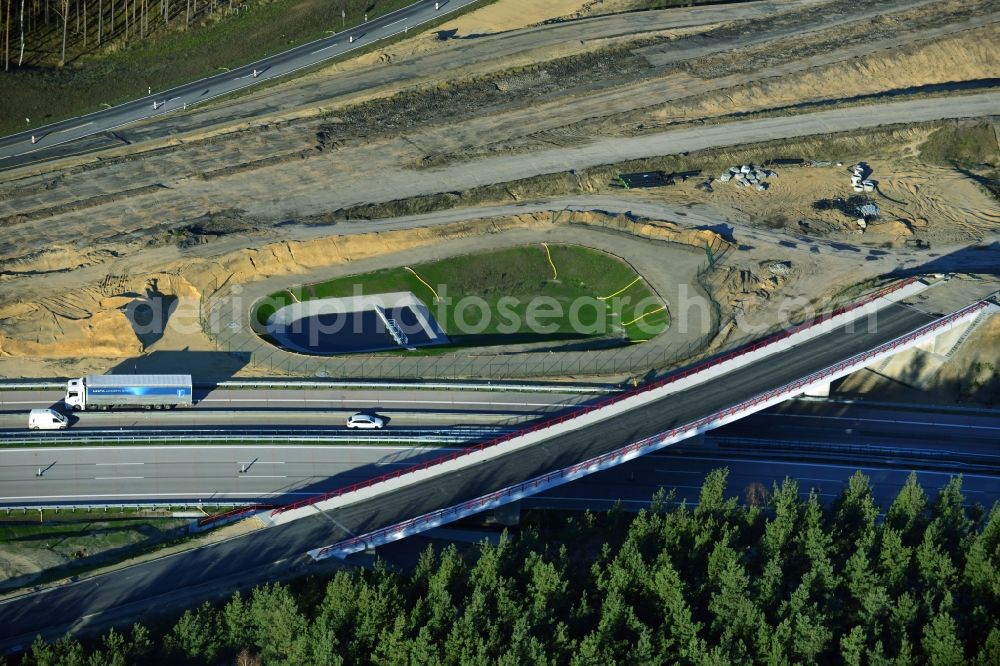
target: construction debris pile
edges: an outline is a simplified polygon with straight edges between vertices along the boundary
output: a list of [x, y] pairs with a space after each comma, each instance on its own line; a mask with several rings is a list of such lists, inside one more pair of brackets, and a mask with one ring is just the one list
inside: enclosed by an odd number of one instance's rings
[[721, 182], [727, 182], [732, 181], [739, 187], [751, 187], [759, 191], [766, 191], [769, 184], [763, 181], [768, 178], [775, 178], [779, 175], [776, 172], [749, 164], [730, 167], [729, 171], [721, 175], [718, 180]]
[[860, 216], [856, 221], [857, 225], [862, 232], [866, 229], [871, 221], [878, 218], [880, 211], [879, 207], [874, 203], [869, 201], [869, 202], [856, 206], [856, 211]]
[[855, 192], [873, 192], [878, 182], [868, 179], [872, 172], [871, 168], [864, 162], [860, 162], [853, 166], [851, 179], [852, 187]]

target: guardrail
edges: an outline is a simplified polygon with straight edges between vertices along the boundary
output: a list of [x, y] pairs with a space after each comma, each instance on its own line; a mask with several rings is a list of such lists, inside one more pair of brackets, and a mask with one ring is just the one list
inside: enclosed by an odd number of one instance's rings
[[[620, 387], [604, 385], [569, 384], [565, 385], [551, 384], [472, 382], [410, 382], [352, 381], [334, 380], [330, 381], [248, 380], [227, 380], [213, 383], [193, 383], [196, 388], [265, 388], [286, 389], [309, 388], [346, 389], [351, 388], [433, 390], [452, 390], [587, 394], [592, 393], [617, 393], [625, 390]], [[69, 378], [59, 381], [29, 382], [10, 382], [0, 383], [0, 390], [64, 389]]]
[[405, 534], [412, 528], [425, 524], [440, 524], [448, 521], [449, 517], [473, 512], [507, 497], [524, 495], [528, 491], [567, 477], [572, 477], [591, 469], [595, 470], [610, 462], [633, 454], [638, 455], [645, 448], [688, 433], [694, 434], [709, 425], [745, 411], [751, 411], [760, 404], [801, 392], [805, 387], [831, 377], [848, 368], [861, 367], [868, 361], [888, 351], [904, 346], [936, 329], [949, 325], [958, 319], [987, 306], [985, 302], [980, 301], [898, 338], [795, 381], [753, 397], [738, 404], [694, 421], [560, 470], [554, 471], [484, 496], [426, 514], [318, 549], [314, 558], [322, 559], [334, 551], [354, 552], [368, 547], [369, 543], [397, 534]]
[[253, 504], [251, 505], [239, 506], [222, 513], [200, 518], [197, 522], [198, 527], [203, 527], [212, 523], [224, 520], [230, 520], [238, 518], [250, 512], [260, 511], [272, 508], [273, 505], [267, 504]]
[[841, 456], [848, 454], [867, 457], [892, 457], [904, 460], [943, 459], [958, 465], [982, 465], [1000, 463], [1000, 455], [974, 454], [957, 452], [949, 449], [920, 449], [874, 444], [854, 444], [835, 442], [800, 440], [772, 440], [764, 438], [717, 436], [708, 435], [706, 438], [717, 444], [720, 449], [743, 449], [743, 455], [757, 453], [764, 451], [779, 451], [785, 453], [816, 455], [823, 455], [831, 453]]
[[74, 503], [70, 504], [62, 503], [38, 504], [6, 504], [0, 505], [0, 511], [8, 515], [12, 512], [33, 511], [78, 511], [91, 512], [113, 510], [124, 510], [147, 511], [182, 509], [202, 511], [206, 508], [230, 507], [239, 508], [246, 506], [245, 501], [235, 501], [213, 500], [209, 502], [176, 501], [172, 502], [155, 501], [147, 502], [126, 502], [90, 503], [86, 504]]
[[272, 515], [307, 506], [439, 465], [473, 453], [493, 447], [521, 436], [558, 425], [612, 405], [637, 395], [657, 389], [743, 355], [773, 344], [799, 332], [821, 324], [835, 317], [859, 308], [915, 282], [918, 278], [912, 277], [888, 286], [855, 302], [757, 341], [752, 342], [643, 386], [610, 397], [561, 416], [551, 418], [524, 429], [511, 432], [451, 454], [343, 487], [336, 490], [275, 508]]
[[16, 433], [3, 433], [0, 449], [15, 446], [66, 446], [108, 443], [116, 445], [145, 444], [157, 443], [184, 446], [208, 442], [222, 444], [238, 443], [245, 444], [249, 443], [279, 445], [297, 442], [381, 444], [422, 443], [462, 444], [486, 435], [491, 435], [504, 428], [450, 428], [439, 431], [419, 431], [393, 430], [360, 434], [354, 431], [306, 430], [289, 431], [215, 430], [136, 431], [132, 430], [64, 431]]

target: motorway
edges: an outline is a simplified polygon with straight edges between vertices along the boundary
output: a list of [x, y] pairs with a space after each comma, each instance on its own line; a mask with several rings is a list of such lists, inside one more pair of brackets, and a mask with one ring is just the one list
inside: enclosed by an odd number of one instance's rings
[[677, 499], [697, 504], [702, 478], [714, 468], [729, 468], [729, 494], [743, 497], [749, 484], [761, 484], [768, 490], [787, 477], [798, 480], [803, 497], [814, 489], [824, 504], [838, 496], [855, 470], [860, 470], [870, 477], [876, 503], [886, 509], [911, 471], [916, 469], [918, 478], [930, 497], [955, 474], [963, 474], [963, 489], [968, 505], [978, 503], [988, 507], [1000, 499], [1000, 410], [969, 411], [945, 408], [915, 411], [906, 405], [872, 406], [865, 404], [840, 404], [826, 400], [794, 399], [705, 434], [705, 441], [685, 442], [522, 501], [523, 508], [606, 510], [619, 500], [627, 511], [649, 506], [649, 499], [660, 486], [675, 490]]
[[[295, 499], [383, 473], [389, 469], [419, 461], [445, 444], [454, 446], [482, 440], [539, 417], [550, 416], [595, 398], [594, 394], [522, 391], [315, 389], [195, 389], [196, 403], [191, 410], [74, 413], [71, 430], [60, 432], [29, 432], [25, 429], [27, 409], [61, 405], [61, 391], [0, 391], [0, 439], [18, 444], [44, 440], [57, 445], [5, 450], [0, 455], [0, 505], [158, 501], [170, 499], [189, 502]], [[388, 428], [378, 432], [349, 431], [344, 425], [346, 415], [359, 411], [375, 412], [388, 419]], [[95, 448], [86, 440], [122, 440], [158, 446], [116, 446], [110, 449]], [[212, 441], [215, 446], [171, 446], [180, 437]], [[379, 445], [379, 457], [373, 460], [364, 452]], [[255, 445], [222, 444], [242, 441], [259, 443]], [[268, 446], [268, 441], [299, 443]], [[427, 455], [418, 448], [423, 444], [429, 447]], [[329, 446], [338, 443], [364, 446]]]
[[96, 577], [0, 605], [0, 623], [7, 627], [14, 640], [28, 641], [30, 635], [44, 628], [80, 627], [96, 612], [146, 607], [160, 594], [188, 592], [193, 595], [204, 585], [218, 584], [221, 579], [252, 577], [255, 581], [302, 560], [304, 551], [486, 494], [555, 469], [560, 469], [727, 407], [751, 396], [782, 385], [905, 334], [932, 320], [930, 316], [906, 306], [892, 305], [880, 311], [876, 330], [835, 330], [802, 343], [775, 357], [769, 357], [655, 402], [612, 417], [595, 426], [551, 438], [527, 450], [501, 456], [471, 468], [465, 468], [398, 489], [390, 495], [313, 516], [178, 555], [137, 565], [120, 574]]
[[167, 411], [72, 412], [70, 430], [63, 433], [29, 433], [26, 428], [29, 409], [50, 407], [66, 413], [62, 391], [44, 390], [0, 390], [0, 437], [22, 437], [36, 435], [40, 438], [64, 435], [66, 439], [102, 429], [128, 428], [139, 434], [154, 429], [204, 429], [222, 425], [228, 428], [322, 427], [343, 426], [347, 415], [360, 411], [373, 412], [386, 417], [394, 429], [399, 426], [416, 427], [435, 425], [513, 424], [541, 415], [550, 415], [602, 395], [598, 388], [593, 394], [550, 391], [543, 392], [492, 390], [346, 389], [200, 389], [195, 387], [193, 408]]
[[[282, 502], [327, 491], [440, 455], [454, 447], [385, 446], [384, 433], [353, 433], [351, 439], [362, 437], [361, 445], [220, 445], [73, 447], [13, 449], [0, 453], [0, 506], [142, 502]], [[607, 473], [607, 479], [630, 479], [617, 493], [604, 496], [642, 504], [673, 471], [694, 478], [715, 466], [731, 465], [735, 475], [769, 482], [800, 471], [775, 473], [769, 466], [771, 458], [798, 460], [803, 467], [831, 468], [826, 473], [834, 487], [843, 481], [843, 460], [876, 465], [892, 478], [884, 485], [887, 493], [897, 486], [896, 473], [918, 463], [921, 470], [946, 477], [958, 469], [976, 479], [995, 479], [1000, 473], [1000, 423], [995, 412], [942, 411], [909, 413], [898, 409], [795, 399], [712, 432], [704, 443], [680, 444], [655, 455], [659, 464], [629, 464]], [[465, 441], [478, 441], [501, 431], [495, 427], [401, 429], [406, 437], [452, 436]], [[677, 485], [680, 497], [697, 499], [696, 486]], [[585, 493], [602, 482], [571, 484]], [[562, 497], [563, 489], [540, 495], [542, 499]], [[296, 436], [316, 430], [293, 430]], [[46, 470], [42, 478], [35, 477], [37, 469]]]
[[34, 129], [0, 139], [0, 159], [6, 168], [20, 163], [15, 158], [64, 144], [140, 120], [162, 116], [265, 81], [283, 76], [370, 45], [459, 10], [477, 0], [420, 0], [413, 4], [330, 37], [319, 39], [245, 66], [167, 90], [159, 90], [140, 99], [86, 115]]

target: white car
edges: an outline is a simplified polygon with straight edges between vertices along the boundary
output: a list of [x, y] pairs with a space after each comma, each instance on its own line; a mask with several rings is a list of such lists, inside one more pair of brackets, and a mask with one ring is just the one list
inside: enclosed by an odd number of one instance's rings
[[377, 416], [362, 413], [358, 413], [348, 417], [347, 422], [347, 428], [375, 429], [380, 429], [384, 427], [385, 423], [384, 419]]

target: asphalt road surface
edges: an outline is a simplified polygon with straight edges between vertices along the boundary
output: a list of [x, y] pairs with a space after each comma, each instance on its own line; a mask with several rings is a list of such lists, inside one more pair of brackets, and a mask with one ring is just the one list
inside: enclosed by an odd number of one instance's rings
[[98, 612], [137, 612], [165, 594], [195, 594], [204, 586], [218, 585], [224, 580], [257, 580], [303, 562], [305, 551], [476, 497], [556, 469], [560, 469], [729, 406], [905, 334], [930, 321], [931, 317], [911, 308], [894, 304], [880, 311], [876, 331], [836, 329], [786, 351], [653, 403], [610, 418], [595, 426], [550, 439], [528, 449], [403, 488], [385, 496], [254, 533], [200, 549], [141, 564], [115, 574], [96, 577], [0, 604], [0, 621], [12, 638], [6, 642], [28, 644], [33, 633], [49, 628], [61, 631], [68, 627], [81, 628]]
[[[493, 415], [499, 418], [513, 414], [536, 414], [557, 411], [596, 397], [592, 394], [516, 391], [429, 390], [262, 389], [220, 389], [207, 390], [195, 388], [193, 409], [161, 411], [126, 410], [111, 412], [74, 412], [71, 429], [107, 427], [186, 427], [216, 424], [231, 427], [243, 425], [260, 425], [262, 417], [270, 425], [296, 425], [343, 424], [345, 415], [359, 411], [377, 412], [389, 416], [404, 413], [414, 422], [421, 414], [438, 419], [443, 417], [456, 424], [469, 415]], [[33, 408], [54, 408], [67, 413], [62, 401], [65, 392], [49, 390], [13, 391], [0, 391], [0, 435], [6, 430], [24, 433], [27, 423], [27, 413]], [[305, 410], [313, 412], [312, 416], [304, 417]], [[321, 416], [323, 411], [329, 411], [329, 417]]]
[[158, 91], [140, 99], [114, 107], [0, 139], [0, 163], [7, 168], [25, 161], [15, 159], [140, 120], [161, 116], [269, 80], [274, 79], [372, 44], [459, 10], [477, 0], [421, 0], [413, 4], [333, 36], [314, 41], [239, 68], [164, 91]]
[[[133, 502], [276, 502], [292, 500], [333, 489], [438, 456], [455, 448], [441, 447], [362, 445], [282, 445], [259, 446], [223, 445], [72, 447], [6, 450], [0, 456], [0, 505], [91, 504]], [[1000, 477], [1000, 413], [939, 410], [913, 413], [890, 408], [795, 399], [712, 432], [707, 442], [674, 446], [658, 456], [683, 456], [689, 466], [696, 456], [707, 456], [697, 470], [730, 464], [737, 473], [749, 464], [750, 476], [761, 476], [759, 458], [799, 459], [801, 465], [837, 466], [846, 457], [890, 468], [898, 460], [944, 476], [956, 471], [993, 478]], [[496, 433], [495, 426], [442, 429], [392, 429], [406, 436], [432, 438], [440, 434], [475, 441]], [[643, 463], [623, 466], [633, 476], [638, 469], [642, 491], [634, 490], [618, 496], [635, 502], [647, 501], [651, 467]], [[377, 443], [383, 433], [359, 433]], [[663, 475], [656, 471], [650, 483], [662, 482]], [[561, 489], [542, 495], [560, 497]], [[46, 470], [42, 478], [35, 476], [38, 469]], [[682, 497], [689, 487], [679, 487]], [[621, 478], [617, 471], [608, 478]], [[886, 487], [895, 487], [895, 477]]]
[[729, 468], [729, 493], [742, 497], [750, 483], [762, 484], [768, 491], [786, 477], [798, 479], [802, 496], [815, 489], [824, 503], [838, 496], [856, 469], [870, 476], [876, 502], [884, 509], [890, 504], [911, 470], [917, 470], [918, 479], [931, 496], [954, 475], [962, 474], [967, 503], [988, 507], [1000, 499], [1000, 411], [943, 408], [912, 410], [902, 404], [885, 406], [806, 399], [790, 400], [706, 434], [705, 442], [682, 443], [523, 501], [524, 508], [591, 509], [609, 508], [619, 498], [626, 509], [644, 508], [659, 487], [676, 490], [677, 497], [696, 504], [704, 475], [715, 468]]
[[[441, 455], [450, 448], [391, 447], [376, 445], [288, 445], [269, 446], [182, 445], [178, 446], [67, 447], [5, 450], [0, 455], [0, 505], [21, 506], [28, 504], [76, 503], [80, 504], [177, 501], [196, 502], [274, 501], [277, 496], [289, 501], [314, 494], [316, 488], [329, 490]], [[485, 436], [481, 429], [470, 434], [470, 439], [480, 440]], [[38, 469], [45, 471], [41, 477], [35, 476]]]

